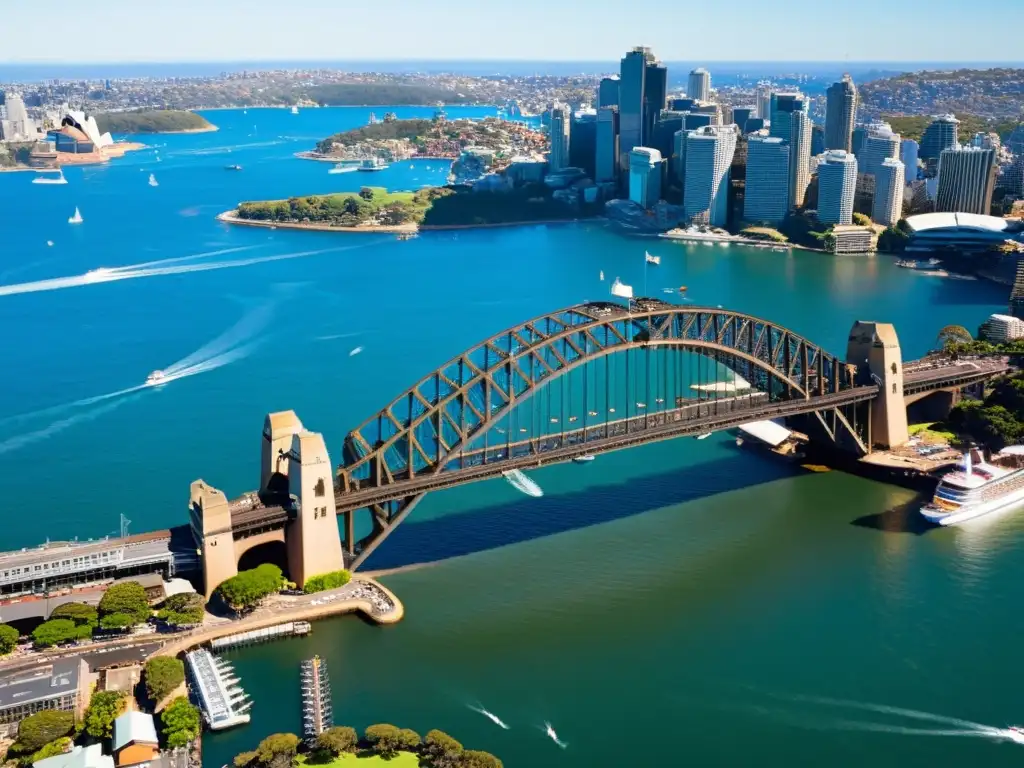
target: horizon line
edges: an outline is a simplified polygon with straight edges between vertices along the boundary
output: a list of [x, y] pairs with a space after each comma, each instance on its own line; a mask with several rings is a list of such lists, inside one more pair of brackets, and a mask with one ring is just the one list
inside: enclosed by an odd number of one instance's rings
[[[17, 60], [0, 60], [0, 66], [60, 65], [67, 66], [90, 66], [140, 64], [185, 64], [294, 63], [392, 63], [410, 62], [524, 63], [557, 63], [561, 64], [582, 63], [606, 63], [617, 59], [585, 58], [479, 58], [455, 57], [432, 57], [308, 58], [287, 58], [177, 59], [153, 59], [98, 60], [94, 61], [39, 59]], [[700, 61], [723, 64], [955, 64], [984, 64], [1003, 65], [1018, 64], [1024, 67], [1024, 60], [984, 59], [971, 60], [967, 59], [866, 59], [860, 60], [824, 59], [671, 59], [659, 59], [663, 63]]]

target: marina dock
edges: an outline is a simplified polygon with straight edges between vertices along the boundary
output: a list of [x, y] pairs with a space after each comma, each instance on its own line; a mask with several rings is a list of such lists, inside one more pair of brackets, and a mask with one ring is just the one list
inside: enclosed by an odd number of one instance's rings
[[301, 674], [303, 720], [303, 736], [306, 743], [312, 745], [320, 734], [333, 726], [332, 692], [325, 661], [317, 655], [301, 663]]
[[252, 703], [240, 685], [232, 667], [226, 660], [218, 658], [205, 649], [198, 649], [186, 654], [187, 665], [193, 685], [200, 701], [206, 723], [211, 730], [221, 730], [249, 722], [250, 718], [248, 711]]
[[295, 621], [212, 639], [210, 643], [212, 650], [217, 651], [266, 642], [284, 637], [295, 636], [304, 636], [311, 631], [311, 623], [304, 621]]

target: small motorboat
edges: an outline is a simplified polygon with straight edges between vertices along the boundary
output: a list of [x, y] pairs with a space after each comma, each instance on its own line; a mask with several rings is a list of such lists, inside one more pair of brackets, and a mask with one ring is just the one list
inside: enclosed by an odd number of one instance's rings
[[593, 461], [596, 457], [588, 453], [583, 455], [579, 456], [572, 459], [573, 463], [587, 463]]
[[147, 386], [156, 386], [163, 383], [166, 379], [166, 374], [161, 370], [155, 370], [147, 376], [145, 384]]
[[229, 165], [225, 166], [225, 170], [234, 171], [239, 171], [243, 170], [241, 165], [233, 164], [234, 165]]
[[711, 432], [707, 432], [699, 435], [695, 438], [698, 440], [703, 440], [711, 436], [712, 434]]
[[1019, 744], [1024, 744], [1024, 727], [1020, 726], [1008, 726], [1004, 731], [1006, 738]]
[[349, 352], [349, 356], [352, 357], [362, 353], [365, 349], [361, 346], [357, 346]]

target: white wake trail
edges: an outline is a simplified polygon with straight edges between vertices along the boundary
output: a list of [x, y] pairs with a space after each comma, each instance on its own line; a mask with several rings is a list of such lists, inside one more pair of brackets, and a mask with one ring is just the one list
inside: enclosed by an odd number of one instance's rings
[[54, 422], [41, 429], [32, 432], [16, 435], [0, 442], [0, 454], [4, 454], [21, 448], [27, 445], [46, 439], [75, 425], [84, 422], [91, 421], [140, 396], [136, 394], [106, 404], [81, 413], [76, 414]]
[[135, 264], [109, 268], [111, 272], [137, 270], [162, 265], [176, 263], [198, 260], [204, 258], [226, 255], [252, 250], [257, 248], [266, 247], [262, 244], [241, 246], [211, 251], [180, 257], [174, 257]]
[[270, 321], [277, 303], [269, 301], [249, 311], [229, 329], [190, 354], [163, 369], [164, 374], [168, 377], [183, 373], [196, 366], [208, 363], [214, 359], [229, 353], [233, 349], [247, 343], [255, 336], [266, 328]]
[[485, 708], [472, 705], [467, 705], [469, 709], [478, 713], [486, 717], [503, 729], [509, 730], [510, 726], [507, 724], [496, 715], [485, 709]]
[[835, 727], [845, 730], [850, 730], [889, 733], [904, 735], [937, 736], [950, 737], [967, 737], [997, 739], [1005, 738], [1001, 729], [985, 726], [975, 729], [939, 729], [915, 728], [863, 721], [849, 720], [840, 720], [835, 723]]
[[785, 697], [797, 701], [820, 704], [840, 708], [844, 707], [885, 714], [890, 714], [908, 718], [946, 724], [968, 729], [987, 729], [991, 726], [967, 720], [916, 710], [866, 702], [825, 697], [803, 696], [795, 696]]

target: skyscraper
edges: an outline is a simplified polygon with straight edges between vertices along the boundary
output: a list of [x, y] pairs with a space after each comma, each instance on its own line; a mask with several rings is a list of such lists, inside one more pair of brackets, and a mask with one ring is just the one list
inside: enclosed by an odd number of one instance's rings
[[[810, 181], [811, 134], [812, 125], [806, 111], [796, 110], [789, 114], [791, 125], [789, 135], [790, 151], [789, 208], [794, 209], [804, 206], [806, 191]], [[784, 111], [779, 114], [784, 115]]]
[[779, 138], [760, 135], [751, 135], [748, 139], [748, 149], [746, 171], [746, 180], [743, 219], [753, 222], [777, 222], [784, 219], [788, 211], [790, 162], [790, 145]]
[[557, 103], [551, 111], [549, 166], [551, 171], [557, 171], [569, 166], [570, 130], [571, 113], [568, 107]]
[[958, 130], [959, 122], [951, 113], [935, 117], [925, 130], [921, 138], [919, 154], [920, 158], [926, 162], [930, 171], [934, 171], [943, 150], [956, 146], [958, 142]]
[[888, 123], [881, 122], [873, 124], [869, 127], [861, 154], [857, 156], [860, 174], [875, 176], [884, 160], [888, 158], [898, 158], [900, 154], [901, 138], [899, 134], [895, 134]]
[[630, 153], [629, 188], [629, 199], [635, 203], [646, 209], [651, 209], [661, 196], [661, 180], [663, 160], [660, 153], [656, 149], [643, 147], [635, 147]]
[[733, 121], [737, 126], [740, 132], [744, 133], [748, 132], [746, 126], [748, 120], [756, 116], [756, 106], [749, 106], [747, 107], [733, 107]]
[[620, 161], [624, 168], [628, 168], [630, 163], [629, 154], [633, 148], [644, 144], [645, 106], [647, 102], [646, 84], [648, 65], [655, 64], [655, 57], [649, 48], [636, 47], [624, 56], [620, 63], [619, 104], [620, 134]]
[[852, 133], [852, 153], [859, 158], [861, 155], [869, 131], [867, 126], [860, 125], [855, 127]]
[[858, 101], [858, 92], [849, 74], [844, 74], [841, 80], [830, 86], [827, 91], [825, 134], [825, 148], [830, 149], [842, 149], [848, 152], [852, 152], [852, 136], [855, 123]]
[[620, 79], [616, 76], [602, 78], [599, 85], [597, 103], [598, 108], [608, 106], [617, 106], [619, 102], [619, 87]]
[[871, 219], [877, 223], [887, 226], [895, 225], [901, 217], [903, 200], [904, 184], [904, 165], [901, 161], [894, 158], [886, 158], [875, 172], [875, 191]]
[[686, 156], [684, 194], [684, 216], [696, 223], [704, 223], [721, 228], [727, 224], [729, 175], [737, 138], [735, 126], [709, 126], [698, 129], [689, 134], [686, 139]]
[[690, 72], [688, 80], [687, 96], [700, 101], [709, 101], [711, 94], [711, 76], [707, 69], [700, 67]]
[[685, 174], [687, 138], [691, 131], [684, 128], [674, 134], [674, 142], [672, 158], [672, 171], [679, 186], [685, 191]]
[[757, 85], [756, 92], [756, 107], [757, 109], [756, 116], [767, 122], [771, 121], [771, 115], [772, 89], [770, 83], [762, 82]]
[[597, 115], [593, 109], [582, 109], [572, 115], [569, 140], [569, 166], [582, 169], [588, 177], [593, 178], [595, 174]]
[[857, 177], [857, 160], [855, 156], [843, 150], [830, 150], [825, 153], [821, 162], [818, 166], [818, 217], [821, 222], [840, 225], [848, 225], [852, 223], [853, 208]]
[[811, 143], [811, 155], [816, 156], [822, 154], [826, 150], [825, 131], [825, 127], [817, 124], [812, 124]]
[[938, 172], [938, 185], [935, 204], [935, 211], [983, 214], [990, 214], [996, 169], [994, 150], [975, 147], [963, 147], [959, 145], [943, 150], [940, 156]]
[[7, 121], [11, 127], [12, 137], [4, 136], [5, 139], [12, 138], [15, 136], [23, 137], [29, 134], [30, 121], [21, 94], [9, 93], [6, 97], [6, 109]]
[[597, 122], [595, 169], [595, 181], [599, 183], [606, 182], [617, 182], [619, 177], [619, 115], [617, 106], [606, 106], [598, 109]]
[[918, 176], [918, 167], [919, 145], [917, 142], [911, 139], [903, 139], [901, 142], [901, 152], [900, 156], [905, 168], [905, 182], [909, 184], [916, 180]]
[[804, 95], [797, 92], [791, 93], [774, 93], [771, 97], [771, 118], [770, 135], [789, 141], [792, 122], [790, 115], [794, 112], [802, 112], [806, 114], [809, 109], [809, 101]]
[[644, 123], [643, 144], [647, 146], [651, 146], [654, 127], [661, 112], [666, 107], [667, 91], [667, 68], [652, 57], [646, 64], [645, 73], [644, 114]]

